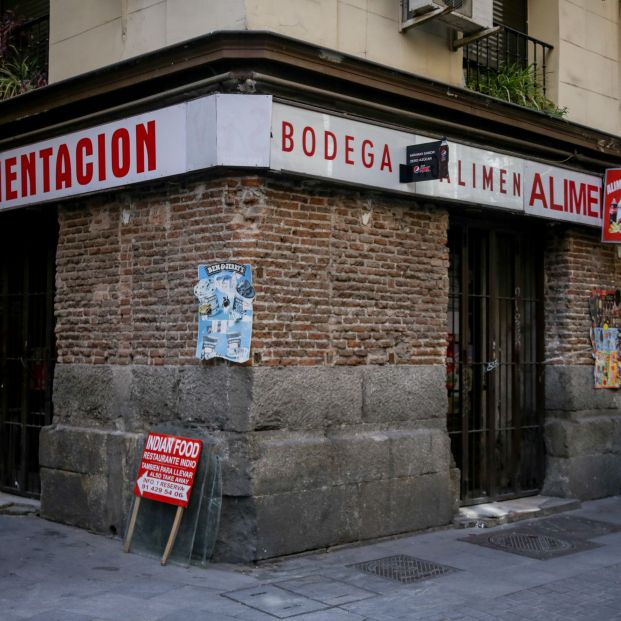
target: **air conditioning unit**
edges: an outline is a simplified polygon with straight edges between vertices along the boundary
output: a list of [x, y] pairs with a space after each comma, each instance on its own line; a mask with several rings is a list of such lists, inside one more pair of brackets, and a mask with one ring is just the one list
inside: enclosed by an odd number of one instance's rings
[[427, 17], [439, 19], [453, 28], [466, 34], [473, 34], [484, 29], [493, 28], [493, 0], [403, 0], [403, 18], [402, 29], [426, 20]]

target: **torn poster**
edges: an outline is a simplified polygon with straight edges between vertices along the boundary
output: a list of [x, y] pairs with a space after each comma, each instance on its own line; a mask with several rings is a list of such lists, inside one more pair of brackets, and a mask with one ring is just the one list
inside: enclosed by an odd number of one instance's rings
[[251, 265], [225, 262], [208, 265], [199, 265], [198, 270], [199, 281], [194, 288], [194, 293], [199, 302], [198, 311], [198, 337], [196, 355], [197, 359], [206, 360], [217, 357], [240, 363], [246, 362], [250, 356], [253, 314], [253, 304], [255, 293], [252, 283]]

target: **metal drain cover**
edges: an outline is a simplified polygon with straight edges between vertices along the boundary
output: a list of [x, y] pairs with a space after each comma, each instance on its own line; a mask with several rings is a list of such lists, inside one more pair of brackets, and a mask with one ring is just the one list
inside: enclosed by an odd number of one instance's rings
[[405, 555], [397, 555], [351, 565], [364, 572], [405, 584], [409, 584], [417, 581], [448, 574], [459, 570], [455, 568], [438, 564], [433, 562]]
[[570, 537], [560, 537], [541, 532], [534, 528], [528, 530], [522, 527], [505, 530], [491, 534], [471, 535], [460, 540], [490, 548], [541, 560], [545, 560], [599, 547], [600, 545], [586, 540]]
[[548, 554], [571, 550], [574, 546], [571, 542], [545, 535], [537, 534], [526, 534], [518, 532], [502, 533], [490, 536], [488, 541], [492, 544], [499, 547], [522, 553]]

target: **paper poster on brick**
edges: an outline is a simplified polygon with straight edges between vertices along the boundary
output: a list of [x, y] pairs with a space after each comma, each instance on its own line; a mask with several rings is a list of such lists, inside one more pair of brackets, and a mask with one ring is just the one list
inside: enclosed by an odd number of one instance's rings
[[200, 457], [202, 446], [201, 440], [156, 433], [149, 433], [143, 453], [134, 490], [134, 495], [182, 507], [187, 507]]
[[252, 284], [251, 265], [227, 262], [198, 266], [199, 281], [194, 288], [194, 293], [198, 301], [198, 338], [196, 352], [196, 357], [201, 360], [207, 360], [218, 357], [234, 362], [241, 363], [246, 362], [250, 356], [253, 314], [253, 302], [256, 294]]
[[606, 172], [604, 186], [604, 203], [603, 207], [604, 211], [602, 221], [602, 242], [621, 243], [621, 167], [614, 169], [608, 169]]

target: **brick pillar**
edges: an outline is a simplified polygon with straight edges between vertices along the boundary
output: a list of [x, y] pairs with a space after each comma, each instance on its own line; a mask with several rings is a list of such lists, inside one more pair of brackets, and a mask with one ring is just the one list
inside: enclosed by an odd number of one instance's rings
[[545, 262], [546, 386], [546, 428], [547, 468], [544, 492], [553, 495], [588, 499], [621, 493], [621, 398], [618, 391], [593, 388], [593, 362], [589, 337], [590, 320], [588, 308], [588, 299], [592, 288], [615, 288], [621, 286], [618, 276], [619, 263], [615, 247], [600, 244], [598, 232], [573, 229], [557, 229], [548, 238]]

